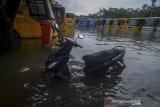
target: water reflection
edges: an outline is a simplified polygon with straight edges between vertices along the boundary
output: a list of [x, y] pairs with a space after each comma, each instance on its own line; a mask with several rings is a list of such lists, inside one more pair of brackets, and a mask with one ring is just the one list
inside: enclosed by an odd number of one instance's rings
[[102, 105], [103, 99], [106, 96], [116, 96], [116, 88], [117, 84], [119, 84], [122, 79], [120, 76], [120, 75], [125, 67], [118, 64], [113, 67], [111, 67], [109, 71], [113, 74], [107, 75], [106, 76], [102, 78], [88, 77], [84, 75], [81, 71], [83, 66], [83, 63], [78, 61], [72, 60], [69, 63], [70, 68], [72, 76], [72, 78], [70, 80], [66, 81], [62, 81], [55, 79], [49, 79], [46, 77], [40, 78], [42, 79], [38, 82], [34, 82], [30, 81], [30, 82], [24, 84], [24, 88], [31, 90], [32, 90], [32, 95], [29, 99], [28, 97], [28, 101], [32, 102], [32, 107], [42, 105], [45, 103], [49, 104], [47, 105], [58, 106], [58, 105], [65, 106], [73, 106], [79, 103], [83, 106], [90, 106], [91, 104], [92, 103], [96, 105], [100, 105], [96, 102], [101, 102]]
[[[160, 33], [156, 32], [135, 31], [131, 30], [125, 30], [107, 29], [104, 37], [93, 33], [82, 33], [86, 37], [82, 40], [76, 41], [83, 46], [83, 49], [75, 48], [72, 50], [69, 64], [72, 76], [72, 78], [68, 81], [61, 81], [53, 79], [44, 74], [44, 64], [50, 52], [50, 51], [42, 48], [40, 40], [26, 40], [22, 41], [22, 47], [18, 50], [9, 52], [0, 56], [1, 73], [0, 71], [1, 96], [0, 100], [1, 100], [0, 106], [11, 107], [9, 106], [26, 107], [52, 106], [61, 107], [76, 107], [74, 106], [82, 107], [91, 106], [99, 107], [99, 106], [103, 107], [103, 101], [104, 97], [123, 97], [136, 98], [140, 97], [141, 99], [146, 98], [142, 103], [152, 107], [158, 107], [160, 92], [159, 94], [160, 86], [159, 88], [160, 80], [159, 76], [160, 74], [159, 70], [160, 58]], [[114, 73], [112, 76], [108, 75], [103, 78], [98, 78], [86, 77], [81, 71], [83, 65], [82, 56], [88, 54], [106, 49], [109, 49], [117, 45], [123, 45], [126, 49], [126, 53], [124, 58], [126, 67], [109, 68], [110, 70], [116, 72], [116, 76]], [[146, 102], [152, 102], [149, 104]], [[82, 32], [77, 32], [77, 34]]]

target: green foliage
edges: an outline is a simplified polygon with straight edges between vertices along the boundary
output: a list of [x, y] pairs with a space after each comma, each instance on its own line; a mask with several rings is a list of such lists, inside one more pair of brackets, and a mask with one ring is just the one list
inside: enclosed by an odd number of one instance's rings
[[160, 6], [156, 7], [153, 7], [153, 8], [150, 6], [146, 4], [145, 4], [141, 7], [143, 8], [135, 8], [137, 9], [130, 8], [124, 9], [126, 8], [111, 8], [111, 7], [108, 9], [104, 9], [106, 8], [99, 9], [99, 11], [98, 12], [93, 14], [90, 14], [86, 17], [98, 18], [102, 17], [109, 18], [128, 18], [135, 17], [133, 18], [140, 17], [160, 17]]

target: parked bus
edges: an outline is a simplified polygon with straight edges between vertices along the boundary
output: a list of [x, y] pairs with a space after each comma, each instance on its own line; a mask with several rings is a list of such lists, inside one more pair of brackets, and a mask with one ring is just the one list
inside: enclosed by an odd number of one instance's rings
[[66, 35], [64, 36], [70, 37], [74, 37], [75, 33], [75, 17], [74, 13], [66, 13]]
[[129, 19], [128, 20], [128, 29], [139, 30], [141, 30], [143, 25], [144, 25], [145, 19], [146, 18], [131, 18]]
[[128, 25], [128, 19], [124, 18], [116, 18], [118, 19], [113, 19], [112, 27], [119, 29], [127, 29]]
[[[14, 21], [14, 27], [16, 31], [20, 34], [21, 38], [40, 38], [41, 36], [41, 29], [40, 22], [43, 20], [49, 20], [53, 23], [54, 23], [53, 19], [55, 19], [53, 14], [51, 10], [51, 6], [49, 2], [44, 0], [23, 0], [20, 5], [16, 14], [16, 17]], [[50, 34], [54, 37], [57, 37], [57, 33], [58, 34], [53, 28], [52, 34]]]
[[66, 12], [65, 7], [61, 6], [58, 6], [52, 5], [52, 10], [55, 17], [56, 21], [60, 27], [60, 29], [63, 35], [66, 35], [67, 28], [66, 25]]
[[150, 18], [146, 18], [143, 26], [142, 25], [142, 30], [152, 31], [156, 31], [159, 25], [159, 23], [160, 17], [148, 17]]
[[113, 19], [112, 22], [111, 27], [114, 28], [118, 28], [118, 23], [119, 25], [118, 19]]
[[67, 22], [66, 20], [67, 24], [66, 22], [67, 26], [74, 28], [75, 28], [75, 17], [74, 13], [66, 13], [66, 18]]
[[113, 24], [114, 20], [112, 19], [106, 19], [106, 24], [105, 28], [111, 28]]
[[119, 18], [118, 21], [118, 28], [121, 29], [127, 29], [128, 27], [128, 19], [126, 18]]

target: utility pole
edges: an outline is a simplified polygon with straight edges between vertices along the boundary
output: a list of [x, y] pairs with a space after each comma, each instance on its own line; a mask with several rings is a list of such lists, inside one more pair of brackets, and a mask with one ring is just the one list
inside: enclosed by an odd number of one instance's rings
[[156, 8], [155, 2], [156, 4], [157, 0], [151, 0], [152, 2], [151, 8], [151, 12], [150, 16], [153, 16], [153, 10], [155, 6]]

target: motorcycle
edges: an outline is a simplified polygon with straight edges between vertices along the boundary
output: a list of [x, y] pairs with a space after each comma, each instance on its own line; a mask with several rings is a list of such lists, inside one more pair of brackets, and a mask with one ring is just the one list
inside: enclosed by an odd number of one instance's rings
[[[122, 46], [117, 46], [111, 49], [105, 50], [98, 52], [86, 55], [81, 58], [85, 61], [84, 66], [81, 72], [84, 72], [86, 76], [98, 76], [102, 75], [109, 74], [109, 72], [107, 72], [110, 67], [115, 65], [117, 63], [124, 65], [123, 60], [123, 59], [125, 52], [125, 48]], [[78, 47], [83, 48], [82, 46], [77, 43], [77, 39], [81, 39], [85, 38], [80, 34], [74, 41], [68, 38], [64, 38], [59, 29], [59, 25], [55, 24], [53, 26], [62, 37], [61, 39], [62, 39], [60, 43], [56, 45], [57, 49], [57, 51], [51, 54], [50, 55], [47, 60], [46, 63], [45, 68], [46, 66], [46, 71], [52, 72], [54, 75], [54, 77], [64, 80], [69, 79], [67, 78], [71, 77], [70, 71], [68, 66], [67, 63], [69, 60], [70, 53], [73, 47]]]

